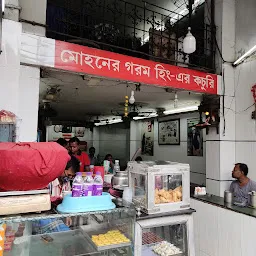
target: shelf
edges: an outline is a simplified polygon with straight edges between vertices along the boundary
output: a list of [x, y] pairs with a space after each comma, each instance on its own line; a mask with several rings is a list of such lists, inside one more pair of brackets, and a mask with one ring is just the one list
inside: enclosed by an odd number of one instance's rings
[[52, 211], [45, 212], [41, 213], [36, 213], [24, 214], [16, 215], [0, 216], [0, 223], [17, 222], [35, 221], [37, 220], [48, 219], [73, 217], [78, 216], [85, 217], [93, 215], [101, 215], [122, 214], [126, 214], [131, 217], [135, 217], [136, 213], [135, 209], [122, 207], [123, 208], [117, 208], [110, 210], [102, 211], [90, 212], [80, 213], [76, 213], [68, 214], [70, 213], [64, 214], [60, 214], [52, 210]]

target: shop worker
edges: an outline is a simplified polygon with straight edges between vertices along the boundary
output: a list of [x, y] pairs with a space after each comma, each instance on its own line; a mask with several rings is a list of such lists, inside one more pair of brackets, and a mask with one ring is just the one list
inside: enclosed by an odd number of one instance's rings
[[[59, 203], [62, 196], [62, 191], [71, 191], [70, 181], [80, 169], [80, 162], [73, 156], [71, 156], [71, 158], [68, 162], [65, 169], [59, 178], [55, 179], [52, 183], [51, 181], [50, 187], [51, 199], [53, 203]], [[35, 221], [33, 221], [33, 226], [32, 233], [35, 234], [41, 234], [57, 232], [65, 231], [69, 231], [70, 230], [69, 226], [73, 223], [72, 222], [71, 218], [62, 219], [58, 219], [52, 218], [54, 219], [43, 219]]]
[[90, 161], [90, 159], [87, 153], [81, 151], [80, 146], [80, 140], [78, 138], [74, 137], [75, 138], [71, 138], [69, 142], [70, 150], [71, 155], [75, 156], [80, 162], [80, 172], [89, 171]]
[[250, 203], [250, 198], [248, 193], [254, 191], [256, 191], [256, 182], [253, 181], [247, 177], [248, 173], [248, 167], [246, 164], [242, 163], [237, 163], [234, 168], [232, 172], [232, 177], [236, 179], [236, 181], [231, 182], [230, 190], [234, 195], [234, 199], [236, 202], [243, 203], [247, 205]]
[[51, 182], [50, 187], [50, 191], [52, 198], [53, 199], [57, 199], [61, 197], [62, 197], [62, 191], [71, 191], [71, 186], [70, 182], [75, 176], [77, 171], [78, 173], [80, 169], [80, 163], [78, 159], [74, 156], [71, 156], [71, 158], [68, 162], [65, 169], [61, 175], [61, 176]]
[[90, 147], [89, 151], [90, 165], [97, 166], [99, 161], [98, 160], [96, 156], [95, 155], [95, 151], [96, 151], [94, 147]]
[[60, 145], [68, 150], [69, 148], [69, 143], [63, 138], [59, 138], [56, 142]]
[[104, 159], [105, 160], [109, 161], [110, 163], [109, 170], [108, 171], [109, 173], [113, 173], [114, 168], [113, 157], [111, 154], [107, 154]]

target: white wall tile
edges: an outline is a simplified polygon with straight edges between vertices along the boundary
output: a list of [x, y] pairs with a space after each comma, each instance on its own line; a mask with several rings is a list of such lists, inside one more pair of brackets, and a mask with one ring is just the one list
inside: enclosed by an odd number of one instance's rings
[[234, 141], [236, 133], [235, 134], [236, 128], [236, 117], [235, 113], [236, 109], [235, 104], [235, 98], [233, 97], [225, 96], [224, 99], [224, 116], [223, 113], [223, 97], [221, 97], [220, 102], [220, 125], [219, 129], [220, 135], [220, 140], [230, 140]]
[[19, 88], [18, 93], [19, 91], [18, 100], [19, 98], [19, 103], [18, 116], [21, 121], [19, 127], [19, 135], [17, 140], [21, 142], [33, 142], [37, 140], [38, 109], [39, 103], [39, 95], [40, 73], [40, 68], [37, 67], [21, 66], [20, 69]]
[[231, 186], [232, 181], [220, 181], [220, 186], [219, 184], [220, 188], [220, 196], [223, 197], [224, 197], [224, 192], [225, 190], [229, 190], [230, 188], [230, 184]]
[[255, 161], [256, 143], [256, 142], [236, 142], [236, 162], [246, 163], [247, 164], [249, 169], [249, 173], [248, 176], [252, 179], [256, 181], [256, 176]]
[[215, 180], [211, 180], [206, 178], [206, 189], [208, 194], [210, 194], [220, 196], [220, 182]]
[[[211, 256], [221, 256], [219, 255], [218, 254], [218, 239], [215, 238], [218, 237], [218, 208], [208, 204], [202, 203], [200, 203], [198, 209], [196, 209], [198, 213], [198, 217], [199, 221], [198, 220], [197, 225], [199, 225], [199, 229], [198, 229], [200, 241], [200, 251]], [[208, 224], [211, 223], [210, 225]]]
[[218, 180], [220, 179], [220, 142], [218, 141], [207, 141], [206, 144], [206, 178], [208, 178]]
[[12, 112], [17, 115], [18, 107], [18, 93], [19, 83], [20, 61], [20, 57], [19, 53], [20, 49], [21, 33], [21, 24], [10, 20], [3, 19], [3, 24], [2, 31], [3, 37], [2, 48], [2, 52], [0, 56], [0, 68], [1, 80], [0, 87], [1, 95], [0, 106], [0, 110], [4, 109]]
[[241, 237], [242, 251], [242, 256], [255, 256], [256, 248], [255, 238], [256, 223], [256, 219], [252, 217], [247, 216], [243, 216], [242, 221]]
[[220, 180], [231, 180], [232, 178], [232, 172], [234, 165], [236, 162], [235, 156], [236, 158], [235, 151], [235, 142], [231, 141], [221, 141], [220, 144]]
[[239, 256], [243, 255], [241, 254], [243, 249], [241, 241], [241, 237], [242, 219], [244, 215], [236, 213], [235, 212], [220, 208], [218, 208], [218, 235], [219, 245], [218, 250], [219, 248], [218, 255], [221, 256]]

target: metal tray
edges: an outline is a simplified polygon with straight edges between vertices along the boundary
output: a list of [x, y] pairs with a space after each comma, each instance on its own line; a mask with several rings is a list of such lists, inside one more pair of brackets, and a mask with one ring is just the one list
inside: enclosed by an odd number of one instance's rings
[[[97, 246], [92, 240], [90, 236], [87, 232], [83, 230], [84, 231], [83, 233], [87, 240], [91, 241], [90, 242], [96, 250], [100, 252], [101, 251], [115, 249], [121, 248], [123, 247], [127, 247], [131, 246], [131, 242], [117, 244], [102, 246]], [[103, 233], [107, 230], [101, 230]], [[96, 235], [95, 232], [94, 234]]]
[[37, 190], [21, 191], [14, 191], [0, 192], [0, 197], [11, 196], [17, 196], [28, 195], [43, 194], [49, 194], [49, 190], [47, 189], [43, 189], [45, 190]]
[[[157, 242], [159, 243], [146, 244], [142, 246], [142, 254], [140, 255], [145, 256], [159, 256], [159, 254], [155, 253], [152, 248], [154, 246], [163, 242]], [[183, 253], [180, 253], [172, 255], [173, 256], [187, 256]]]

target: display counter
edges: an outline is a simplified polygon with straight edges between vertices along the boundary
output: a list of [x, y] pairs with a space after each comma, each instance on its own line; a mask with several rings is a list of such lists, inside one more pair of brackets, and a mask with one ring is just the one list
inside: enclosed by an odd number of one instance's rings
[[204, 196], [194, 196], [192, 195], [191, 197], [197, 200], [210, 204], [223, 208], [229, 210], [239, 213], [247, 215], [256, 218], [256, 209], [251, 207], [239, 207], [235, 205], [227, 203], [224, 202], [224, 198], [218, 196], [212, 195], [208, 195], [208, 194]]
[[35, 214], [25, 214], [13, 216], [0, 217], [0, 223], [4, 223], [6, 228], [5, 233], [5, 247], [4, 256], [45, 256], [56, 255], [60, 256], [91, 255], [108, 255], [110, 256], [133, 255], [134, 225], [136, 213], [133, 208], [118, 208], [107, 211], [92, 212], [76, 214], [58, 214], [53, 211]]
[[194, 244], [193, 225], [193, 219], [192, 214], [196, 211], [192, 209], [188, 209], [186, 210], [174, 211], [156, 214], [143, 214], [136, 219], [135, 228], [135, 256], [157, 256], [161, 255], [172, 256], [195, 256]]
[[255, 238], [256, 222], [256, 209], [243, 207], [239, 207], [232, 205], [228, 205], [224, 203], [224, 198], [211, 195], [212, 196], [207, 195], [205, 196], [191, 197], [191, 207], [197, 211], [193, 214], [195, 243], [196, 256], [255, 256], [256, 248]]

